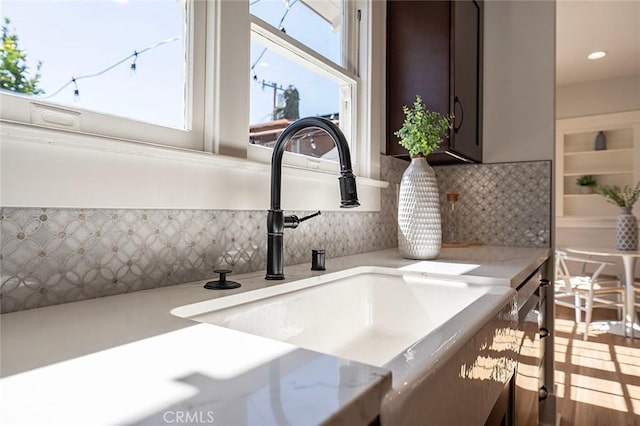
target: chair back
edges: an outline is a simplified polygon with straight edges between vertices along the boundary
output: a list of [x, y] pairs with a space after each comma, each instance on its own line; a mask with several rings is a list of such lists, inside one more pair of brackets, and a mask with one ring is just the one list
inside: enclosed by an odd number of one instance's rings
[[572, 292], [571, 285], [571, 274], [569, 270], [568, 266], [566, 262], [567, 257], [567, 253], [560, 250], [555, 250], [555, 259], [556, 263], [555, 272], [555, 282], [556, 286], [560, 286], [564, 285], [564, 290], [568, 293]]
[[[564, 280], [569, 286], [571, 278], [581, 277], [595, 283], [601, 274], [607, 266], [613, 266], [613, 263], [605, 261], [592, 259], [590, 256], [583, 258], [569, 255], [565, 252], [561, 250], [555, 250], [556, 266], [556, 280]], [[568, 265], [568, 261], [579, 263], [581, 264], [581, 272], [578, 274], [572, 274]], [[587, 268], [588, 264], [596, 268], [593, 272], [588, 272]]]
[[[622, 310], [622, 318], [625, 318], [624, 289], [621, 285], [619, 277], [603, 275], [602, 273], [605, 267], [615, 265], [610, 262], [594, 259], [589, 256], [585, 257], [570, 255], [561, 250], [555, 250], [555, 259], [556, 273], [554, 285], [554, 302], [558, 305], [573, 308], [575, 312], [575, 320], [578, 324], [581, 320], [581, 312], [585, 312], [585, 325], [584, 338], [587, 338], [592, 317], [593, 308], [610, 307]], [[572, 273], [569, 264], [577, 271], [578, 267], [574, 264], [580, 264], [580, 273]], [[593, 269], [593, 272], [588, 272], [587, 269]]]

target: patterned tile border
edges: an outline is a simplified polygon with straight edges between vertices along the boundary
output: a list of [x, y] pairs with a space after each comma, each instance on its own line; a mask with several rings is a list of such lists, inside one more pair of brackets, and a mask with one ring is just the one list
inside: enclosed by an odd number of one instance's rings
[[[239, 273], [263, 270], [266, 260], [266, 211], [77, 209], [22, 208], [2, 207], [0, 213], [0, 308], [3, 313], [170, 285], [212, 277], [214, 268], [228, 267]], [[550, 227], [550, 162], [436, 167], [443, 209], [447, 192], [460, 191], [460, 210], [464, 237], [488, 244], [542, 247], [548, 246]], [[408, 162], [381, 156], [381, 178], [391, 183], [381, 194], [381, 212], [327, 212], [297, 228], [285, 242], [285, 264], [294, 264], [309, 261], [312, 248], [325, 248], [328, 257], [335, 257], [397, 246], [397, 188]], [[291, 212], [300, 216], [310, 212]]]

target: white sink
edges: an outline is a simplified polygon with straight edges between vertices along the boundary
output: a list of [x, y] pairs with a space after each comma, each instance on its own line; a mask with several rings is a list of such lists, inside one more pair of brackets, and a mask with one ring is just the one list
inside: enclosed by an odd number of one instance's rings
[[308, 349], [382, 367], [445, 323], [454, 321], [452, 330], [470, 328], [479, 318], [457, 315], [490, 295], [508, 294], [510, 289], [472, 286], [463, 282], [428, 278], [420, 274], [376, 267], [361, 267], [193, 304], [174, 309], [171, 314], [293, 344]]
[[483, 424], [515, 367], [517, 314], [515, 290], [504, 286], [480, 286], [464, 282], [464, 276], [453, 276], [449, 279], [433, 278], [430, 273], [375, 267], [360, 267], [220, 298], [176, 308], [171, 312], [175, 315], [293, 344], [308, 349], [389, 369], [392, 374], [392, 389], [386, 393], [379, 409], [382, 425], [405, 426], [423, 424], [425, 417], [440, 425]]

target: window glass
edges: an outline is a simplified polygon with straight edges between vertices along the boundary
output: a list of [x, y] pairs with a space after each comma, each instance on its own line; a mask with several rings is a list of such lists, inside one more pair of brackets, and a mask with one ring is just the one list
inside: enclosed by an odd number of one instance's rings
[[38, 87], [43, 91], [39, 94], [23, 94], [32, 98], [78, 109], [85, 109], [181, 129], [189, 128], [187, 102], [185, 31], [187, 19], [187, 2], [174, 0], [56, 1], [47, 0], [25, 1], [2, 0], [2, 20], [8, 32], [18, 37], [17, 45], [27, 56], [26, 61], [31, 77], [39, 73]]
[[250, 0], [250, 13], [297, 40], [333, 62], [341, 66], [342, 14], [342, 0]]
[[[343, 124], [350, 122], [350, 117], [339, 117], [348, 110], [344, 107], [352, 92], [351, 82], [334, 70], [327, 73], [330, 62], [342, 67], [344, 27], [342, 20], [343, 0], [249, 0], [251, 14], [282, 33], [284, 40], [290, 37], [312, 50], [303, 51], [295, 50], [288, 42], [278, 43], [282, 49], [274, 50], [261, 44], [260, 38], [252, 35], [251, 54], [250, 123], [250, 144], [272, 148], [280, 134], [288, 124], [301, 117], [318, 116], [329, 118], [339, 125], [342, 118]], [[321, 130], [301, 133], [288, 144], [286, 150], [312, 157], [335, 161], [333, 142]], [[331, 61], [318, 68], [318, 58]], [[265, 23], [256, 22], [261, 28]], [[311, 66], [311, 61], [317, 65]]]
[[[302, 66], [264, 47], [260, 43], [253, 42], [251, 48], [251, 58], [257, 60], [261, 78], [253, 79], [250, 92], [251, 99], [250, 104], [250, 144], [272, 147], [280, 134], [288, 124], [301, 117], [318, 116], [328, 118], [339, 124], [340, 102], [340, 85], [336, 82]], [[313, 157], [334, 160], [332, 154], [327, 155], [334, 147], [333, 142], [320, 131], [303, 132], [288, 144], [287, 150], [293, 152]]]

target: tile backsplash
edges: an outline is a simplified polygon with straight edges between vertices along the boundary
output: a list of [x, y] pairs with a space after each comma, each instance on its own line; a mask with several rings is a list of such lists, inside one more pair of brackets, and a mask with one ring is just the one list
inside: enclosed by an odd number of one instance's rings
[[459, 239], [468, 242], [476, 241], [488, 245], [536, 247], [550, 247], [551, 213], [551, 161], [527, 162], [434, 167], [439, 186], [441, 209], [444, 213], [447, 201], [446, 194], [450, 192], [460, 193], [457, 205], [459, 216]]
[[[210, 278], [215, 268], [230, 268], [237, 274], [263, 269], [266, 262], [266, 211], [196, 210], [78, 209], [1, 207], [0, 212], [0, 300], [2, 313], [10, 312]], [[531, 162], [488, 165], [471, 165], [435, 167], [444, 209], [447, 192], [460, 192], [459, 206], [463, 237], [486, 244], [540, 247], [549, 247], [550, 230], [551, 162]], [[296, 229], [285, 241], [285, 265], [310, 261], [311, 249], [324, 248], [329, 258], [397, 246], [397, 189], [407, 162], [382, 155], [381, 160], [381, 179], [391, 183], [381, 192], [381, 212], [326, 212]], [[292, 212], [300, 216], [310, 212]]]

